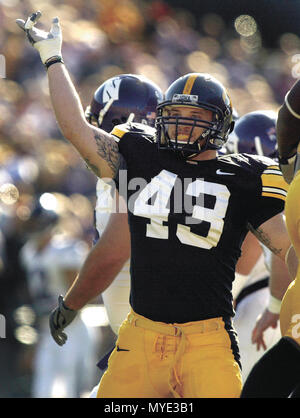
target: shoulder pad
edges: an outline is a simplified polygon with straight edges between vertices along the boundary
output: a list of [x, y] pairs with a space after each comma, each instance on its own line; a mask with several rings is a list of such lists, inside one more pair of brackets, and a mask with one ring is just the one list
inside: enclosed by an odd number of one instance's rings
[[279, 166], [278, 162], [276, 160], [272, 159], [269, 157], [257, 155], [247, 154], [243, 154], [246, 155], [248, 157], [250, 157], [259, 163], [261, 163], [266, 166]]
[[149, 126], [145, 124], [139, 123], [134, 123], [130, 122], [132, 123], [127, 123], [115, 126], [111, 132], [111, 134], [115, 136], [120, 139], [126, 134], [136, 134], [149, 136], [153, 137], [154, 136], [156, 132], [155, 128]]
[[245, 164], [251, 165], [250, 164], [248, 157], [247, 159], [247, 154], [225, 154], [227, 155], [218, 156], [218, 161], [220, 161], [235, 165], [239, 166]]
[[152, 136], [156, 134], [156, 129], [152, 127], [142, 123], [131, 123], [127, 125], [131, 126], [130, 127], [130, 132], [133, 133], [137, 132], [145, 135], [150, 135]]
[[217, 160], [230, 163], [237, 165], [246, 165], [244, 164], [251, 166], [251, 164], [255, 164], [256, 162], [256, 166], [266, 167], [271, 166], [279, 166], [278, 162], [275, 160], [268, 157], [253, 154], [241, 153], [238, 153], [234, 154], [228, 154], [223, 156], [219, 156]]

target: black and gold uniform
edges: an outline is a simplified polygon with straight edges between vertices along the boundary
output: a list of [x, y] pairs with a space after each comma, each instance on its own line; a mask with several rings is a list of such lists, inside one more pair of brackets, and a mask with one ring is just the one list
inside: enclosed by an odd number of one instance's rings
[[[119, 142], [119, 148], [128, 169], [120, 175], [119, 192], [127, 195], [132, 254], [131, 263], [131, 290], [130, 303], [133, 310], [121, 327], [116, 348], [109, 361], [109, 368], [101, 381], [99, 397], [166, 397], [171, 396], [196, 397], [214, 397], [239, 396], [241, 384], [235, 333], [231, 325], [231, 318], [234, 314], [231, 291], [236, 262], [240, 255], [240, 248], [250, 225], [255, 228], [283, 210], [287, 187], [277, 165], [269, 158], [243, 154], [228, 155], [211, 160], [189, 162], [178, 157], [170, 151], [159, 151], [149, 128], [133, 124], [117, 126], [112, 132]], [[115, 370], [111, 375], [110, 368]]]
[[[277, 166], [272, 159], [245, 154], [224, 156], [214, 160], [199, 161], [195, 164], [176, 159], [172, 153], [158, 151], [155, 144], [140, 132], [126, 132], [127, 126], [116, 128], [112, 133], [120, 137], [119, 148], [127, 163], [128, 198], [132, 248], [131, 272], [132, 278], [131, 305], [134, 311], [152, 320], [169, 323], [193, 321], [221, 316], [233, 316], [231, 285], [234, 278], [235, 265], [240, 255], [241, 244], [248, 231], [248, 223], [255, 228], [270, 218], [283, 210], [286, 193], [286, 185]], [[146, 183], [137, 179], [144, 179], [148, 184], [139, 192], [137, 185]]]

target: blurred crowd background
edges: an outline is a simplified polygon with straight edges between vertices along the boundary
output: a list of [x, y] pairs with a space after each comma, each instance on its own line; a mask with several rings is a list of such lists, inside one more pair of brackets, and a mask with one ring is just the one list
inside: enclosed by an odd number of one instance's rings
[[[54, 238], [60, 242], [73, 242], [79, 255], [77, 264], [60, 267], [70, 270], [79, 268], [92, 244], [96, 178], [86, 167], [74, 149], [61, 136], [51, 108], [46, 75], [37, 53], [29, 44], [15, 22], [16, 18], [25, 18], [34, 11], [41, 10], [43, 15], [39, 25], [48, 29], [54, 16], [59, 16], [63, 33], [63, 57], [79, 93], [84, 108], [89, 104], [96, 88], [108, 78], [121, 73], [143, 74], [158, 84], [163, 90], [180, 75], [190, 72], [207, 72], [218, 78], [228, 89], [234, 107], [239, 115], [255, 110], [277, 110], [288, 90], [300, 75], [300, 2], [296, 0], [200, 0], [186, 1], [148, 0], [0, 0], [0, 233], [0, 397], [33, 397], [32, 380], [34, 361], [41, 334], [39, 317], [46, 313], [45, 304], [37, 303], [43, 299], [24, 260], [24, 245], [40, 236], [46, 241]], [[91, 340], [95, 347], [95, 362], [106, 351], [114, 337], [107, 322], [100, 296], [82, 312], [82, 319], [91, 332]], [[57, 218], [54, 224], [45, 215], [55, 211]], [[100, 372], [95, 368], [91, 384], [97, 383]], [[52, 295], [58, 295], [59, 288], [52, 287]], [[82, 387], [79, 396], [83, 396], [88, 387]], [[58, 396], [61, 392], [57, 389], [52, 396]], [[50, 284], [43, 283], [48, 290]]]

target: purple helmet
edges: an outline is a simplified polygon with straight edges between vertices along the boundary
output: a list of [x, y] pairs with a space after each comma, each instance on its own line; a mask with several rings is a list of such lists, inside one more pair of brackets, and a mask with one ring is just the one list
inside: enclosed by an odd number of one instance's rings
[[238, 153], [244, 153], [261, 155], [269, 157], [273, 159], [277, 157], [276, 123], [277, 117], [276, 112], [270, 111], [255, 111], [246, 114], [239, 118], [235, 126], [234, 131], [232, 134], [234, 138], [234, 151]]
[[154, 127], [156, 114], [156, 108], [159, 102], [162, 101], [163, 95], [161, 89], [154, 83], [145, 77], [140, 75], [127, 74], [123, 74], [111, 78], [99, 86], [95, 92], [90, 106], [87, 107], [85, 114], [89, 123], [97, 123], [98, 127], [108, 132], [112, 130], [115, 125], [125, 123], [129, 118], [135, 122], [144, 123]]

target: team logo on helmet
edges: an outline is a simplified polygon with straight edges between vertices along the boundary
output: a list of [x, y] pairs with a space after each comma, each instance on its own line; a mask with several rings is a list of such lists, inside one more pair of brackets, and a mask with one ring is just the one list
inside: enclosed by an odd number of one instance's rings
[[110, 132], [116, 125], [132, 121], [149, 125], [153, 127], [155, 123], [156, 109], [158, 103], [162, 101], [163, 95], [161, 89], [154, 83], [145, 77], [131, 74], [122, 74], [108, 80], [99, 86], [94, 95], [91, 105], [87, 107], [85, 115], [89, 123], [95, 124], [105, 131]]
[[176, 102], [191, 103], [197, 103], [198, 101], [198, 97], [197, 95], [181, 94], [174, 94], [173, 99], [172, 97], [172, 102]]

